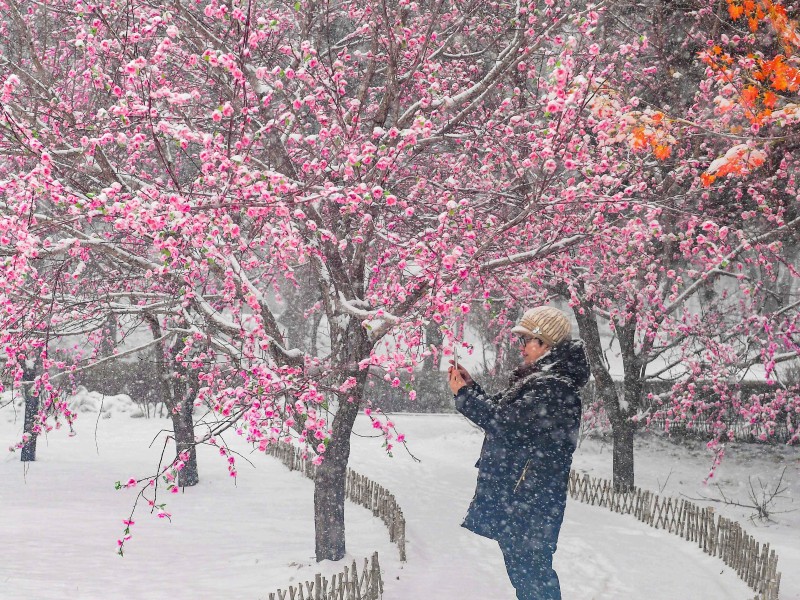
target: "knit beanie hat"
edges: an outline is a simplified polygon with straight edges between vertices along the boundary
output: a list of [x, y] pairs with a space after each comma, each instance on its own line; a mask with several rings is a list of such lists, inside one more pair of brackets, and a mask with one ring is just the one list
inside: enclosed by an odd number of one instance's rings
[[516, 334], [539, 339], [549, 346], [555, 346], [562, 342], [571, 338], [571, 324], [566, 314], [556, 308], [547, 306], [540, 306], [526, 311], [516, 326], [510, 331]]

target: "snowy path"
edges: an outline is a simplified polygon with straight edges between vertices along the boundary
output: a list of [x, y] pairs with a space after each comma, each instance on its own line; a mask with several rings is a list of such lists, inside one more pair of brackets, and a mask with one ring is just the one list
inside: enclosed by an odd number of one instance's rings
[[[304, 581], [320, 571], [328, 574], [341, 570], [339, 564], [313, 562], [312, 483], [271, 459], [253, 455], [254, 470], [241, 461], [239, 482], [234, 486], [221, 459], [206, 451], [201, 456], [201, 487], [166, 499], [174, 516], [171, 524], [137, 512], [130, 548], [123, 559], [113, 553], [134, 494], [113, 489], [113, 481], [152, 472], [161, 447], [145, 448], [163, 423], [118, 417], [100, 421], [96, 449], [92, 422], [81, 420], [80, 435], [71, 439], [59, 432], [40, 442], [39, 459], [25, 474], [16, 454], [0, 458], [0, 600], [120, 599], [125, 600], [260, 600], [291, 581]], [[496, 544], [465, 531], [459, 525], [473, 492], [480, 438], [460, 417], [404, 418], [403, 426], [421, 463], [414, 463], [402, 449], [391, 459], [382, 454], [376, 439], [355, 438], [352, 466], [395, 492], [408, 520], [409, 562], [402, 566], [382, 524], [364, 509], [347, 505], [348, 551], [358, 560], [378, 549], [385, 572], [385, 600], [509, 600], [513, 598]], [[566, 600], [746, 600], [749, 589], [721, 564], [682, 540], [605, 510], [570, 502], [556, 562]], [[0, 419], [0, 438], [11, 441], [18, 427]], [[358, 421], [357, 432], [370, 434], [369, 422]]]
[[[240, 475], [236, 483], [229, 477], [225, 461], [207, 448], [200, 448], [200, 486], [185, 493], [162, 497], [173, 516], [171, 524], [138, 509], [125, 557], [116, 556], [116, 544], [135, 497], [134, 490], [114, 490], [115, 480], [150, 474], [156, 467], [163, 443], [146, 448], [165, 423], [116, 417], [100, 421], [96, 449], [93, 420], [81, 419], [78, 437], [68, 438], [63, 432], [52, 433], [48, 440], [40, 440], [36, 463], [25, 473], [16, 453], [0, 457], [0, 600], [253, 600], [266, 600], [269, 593], [292, 582], [311, 580], [317, 572], [332, 573], [340, 571], [340, 564], [314, 562], [313, 483], [271, 458], [253, 455], [255, 470], [239, 458]], [[383, 527], [368, 510], [352, 508], [347, 515], [350, 549], [359, 560], [377, 549], [382, 556], [394, 550]], [[9, 443], [18, 429], [0, 418], [0, 438]]]
[[[438, 598], [447, 600], [512, 599], [515, 595], [506, 577], [501, 554], [496, 543], [472, 534], [459, 526], [473, 493], [477, 471], [473, 466], [479, 452], [482, 435], [457, 416], [427, 416], [423, 417], [398, 417], [411, 442], [411, 451], [423, 462], [415, 463], [401, 448], [392, 459], [375, 457], [375, 441], [362, 438], [354, 443], [353, 468], [379, 481], [395, 493], [408, 521], [409, 559], [396, 581], [388, 575], [383, 599]], [[569, 501], [555, 562], [561, 582], [564, 600], [744, 600], [753, 594], [723, 563], [705, 554], [693, 545], [670, 534], [650, 528], [631, 517]], [[359, 420], [356, 431], [367, 435], [368, 423]]]

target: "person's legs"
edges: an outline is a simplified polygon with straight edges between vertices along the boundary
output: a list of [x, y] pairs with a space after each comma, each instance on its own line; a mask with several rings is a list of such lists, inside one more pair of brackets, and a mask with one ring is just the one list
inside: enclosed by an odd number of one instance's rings
[[557, 575], [552, 566], [552, 560], [555, 549], [555, 544], [546, 543], [541, 540], [533, 540], [529, 538], [504, 540], [499, 542], [504, 558], [509, 578], [516, 591], [518, 600], [561, 600], [560, 583]]

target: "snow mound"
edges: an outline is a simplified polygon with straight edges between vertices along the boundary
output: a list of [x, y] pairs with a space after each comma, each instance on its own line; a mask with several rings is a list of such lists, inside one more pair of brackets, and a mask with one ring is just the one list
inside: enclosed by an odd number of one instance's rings
[[[130, 396], [125, 394], [107, 395], [94, 391], [88, 391], [84, 386], [79, 386], [75, 394], [67, 398], [69, 409], [78, 414], [96, 414], [100, 412], [103, 419], [111, 418], [113, 415], [126, 416], [133, 418], [140, 418], [144, 416], [140, 406], [135, 403]], [[8, 406], [9, 410], [5, 411], [8, 421], [15, 421], [20, 414], [24, 414], [24, 399], [21, 393], [13, 393], [7, 390], [0, 394], [0, 409]]]
[[72, 411], [78, 413], [96, 413], [100, 412], [103, 418], [110, 418], [113, 414], [122, 415], [126, 415], [134, 418], [143, 416], [141, 409], [127, 394], [107, 395], [94, 391], [89, 391], [85, 388], [80, 386], [75, 394], [68, 399], [69, 406]]

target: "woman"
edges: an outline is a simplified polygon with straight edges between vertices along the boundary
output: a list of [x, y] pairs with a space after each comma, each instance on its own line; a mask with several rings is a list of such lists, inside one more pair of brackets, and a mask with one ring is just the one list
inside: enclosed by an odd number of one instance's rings
[[449, 385], [455, 396], [456, 409], [485, 431], [485, 438], [480, 457], [477, 487], [463, 526], [478, 534], [498, 541], [504, 557], [508, 574], [520, 600], [561, 600], [560, 585], [552, 563], [565, 508], [569, 470], [575, 448], [581, 413], [580, 389], [589, 379], [589, 367], [582, 341], [570, 340], [571, 328], [568, 316], [555, 308], [544, 306], [527, 310], [512, 332], [521, 338], [523, 362], [512, 374], [508, 388], [496, 395], [489, 397], [462, 366], [449, 368]]

